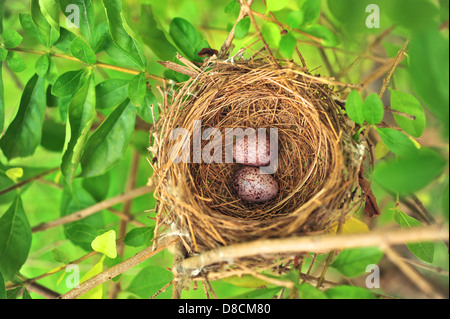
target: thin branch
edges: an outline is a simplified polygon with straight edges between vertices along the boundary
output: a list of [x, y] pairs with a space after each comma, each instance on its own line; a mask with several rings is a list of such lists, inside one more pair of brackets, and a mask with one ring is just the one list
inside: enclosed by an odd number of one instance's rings
[[[50, 56], [78, 62], [83, 63], [84, 62], [72, 56], [63, 54], [44, 51], [24, 48], [20, 48], [16, 47], [18, 48], [7, 49], [11, 51], [21, 52], [40, 55], [44, 55], [48, 53]], [[93, 64], [101, 68], [108, 69], [134, 75], [140, 74], [141, 71], [136, 70], [105, 63], [101, 62], [98, 62]], [[163, 78], [150, 74], [146, 73], [146, 78], [161, 81], [163, 80]]]
[[438, 298], [440, 299], [444, 297], [435, 291], [432, 285], [431, 285], [425, 280], [421, 274], [416, 271], [413, 267], [405, 262], [402, 257], [397, 254], [391, 247], [387, 246], [384, 249], [384, 250], [389, 259], [401, 270], [404, 275], [410, 279], [412, 283], [413, 283], [425, 294], [431, 298]]
[[71, 214], [49, 222], [45, 222], [38, 225], [32, 228], [32, 232], [37, 232], [46, 230], [52, 228], [75, 221], [82, 219], [95, 213], [108, 208], [115, 205], [123, 202], [149, 193], [154, 190], [154, 186], [144, 186], [133, 190], [127, 193], [119, 195], [101, 202], [79, 211]]
[[381, 33], [363, 52], [347, 67], [342, 69], [341, 69], [340, 73], [337, 76], [337, 78], [341, 78], [342, 76], [346, 74], [359, 62], [365, 57], [366, 53], [370, 53], [370, 51], [374, 48], [386, 37], [393, 31], [395, 27], [393, 26]]
[[270, 48], [267, 43], [264, 39], [260, 30], [253, 15], [253, 11], [251, 9], [251, 0], [247, 3], [247, 0], [241, 0], [241, 2], [242, 6], [246, 8], [247, 15], [248, 15], [255, 29], [257, 34], [263, 43], [265, 48], [269, 55], [272, 60], [278, 68], [282, 68], [281, 67], [271, 51]]
[[380, 91], [379, 96], [381, 98], [383, 97], [384, 93], [388, 86], [395, 70], [399, 63], [403, 60], [405, 51], [411, 39], [407, 39], [403, 46], [395, 58], [391, 68], [389, 71], [388, 75], [386, 77], [383, 81], [383, 85]]
[[420, 241], [448, 240], [449, 235], [448, 230], [442, 227], [432, 226], [403, 230], [378, 231], [365, 234], [347, 234], [332, 236], [327, 235], [260, 240], [228, 246], [218, 248], [184, 260], [181, 264], [183, 270], [189, 272], [193, 270], [200, 269], [206, 266], [235, 258], [239, 258], [258, 255], [286, 253], [313, 252], [325, 253], [335, 249], [340, 249], [373, 246], [385, 246]]
[[21, 283], [17, 284], [7, 284], [6, 287], [9, 291], [9, 289], [13, 289], [23, 285], [29, 285], [34, 283], [39, 280], [55, 274], [61, 271], [66, 269], [68, 265], [77, 264], [97, 254], [99, 252], [95, 251], [92, 251], [87, 254], [75, 260], [70, 262], [69, 264], [63, 265], [46, 273], [43, 274], [36, 277], [30, 278], [25, 280]]
[[58, 299], [74, 299], [80, 296], [99, 285], [125, 272], [135, 266], [141, 263], [151, 257], [157, 254], [178, 240], [176, 239], [161, 246], [155, 250], [152, 249], [152, 247], [148, 247], [140, 252], [134, 256], [110, 268], [80, 284], [79, 286], [58, 297]]
[[0, 196], [13, 190], [21, 187], [35, 180], [42, 178], [42, 177], [57, 171], [59, 170], [59, 167], [55, 167], [39, 174], [28, 179], [18, 183], [12, 186], [1, 191], [0, 192]]
[[[236, 21], [229, 33], [225, 41], [220, 50], [219, 55], [218, 54], [219, 59], [224, 59], [226, 56], [232, 44], [233, 39], [234, 41], [235, 33], [234, 35], [235, 28], [238, 22], [244, 18], [247, 14], [246, 8], [245, 7], [241, 5], [241, 7], [240, 12]], [[251, 6], [254, 0], [249, 0], [248, 5]]]
[[56, 299], [59, 295], [58, 293], [48, 288], [37, 283], [31, 283], [26, 287], [29, 292], [33, 292], [47, 299]]
[[[136, 187], [137, 176], [139, 167], [140, 153], [133, 149], [133, 154], [128, 179], [125, 188], [125, 193], [128, 193]], [[122, 211], [123, 215], [128, 217], [128, 219], [121, 219], [119, 225], [118, 238], [125, 238], [128, 226], [128, 220], [132, 219], [131, 211], [132, 199], [129, 199], [124, 202]], [[116, 299], [121, 289], [120, 281], [112, 285], [108, 295], [109, 299]], [[122, 241], [117, 244], [117, 252], [119, 256], [123, 257], [125, 248], [125, 243]]]

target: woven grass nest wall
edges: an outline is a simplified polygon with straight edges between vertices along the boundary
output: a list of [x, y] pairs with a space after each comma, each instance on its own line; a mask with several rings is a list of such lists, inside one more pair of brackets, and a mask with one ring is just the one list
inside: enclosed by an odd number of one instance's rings
[[[180, 235], [188, 253], [196, 253], [227, 245], [263, 238], [276, 238], [324, 233], [342, 221], [359, 207], [360, 201], [353, 198], [359, 191], [357, 182], [364, 151], [353, 139], [353, 128], [333, 97], [333, 90], [324, 79], [304, 72], [301, 68], [291, 63], [277, 64], [264, 58], [257, 60], [222, 61], [212, 58], [201, 68], [189, 64], [185, 70], [192, 77], [174, 92], [166, 88], [165, 99], [152, 150], [157, 159], [155, 166], [158, 179], [155, 193], [159, 201], [157, 211], [160, 221], [159, 233], [174, 233]], [[192, 163], [192, 151], [190, 163], [173, 163], [171, 159], [172, 148], [181, 140], [170, 140], [171, 131], [175, 128], [186, 128], [192, 135], [194, 120], [201, 120], [202, 130], [211, 127], [223, 130], [227, 128], [278, 128], [278, 168], [274, 176], [280, 186], [276, 199], [260, 204], [246, 203], [238, 197], [230, 186], [231, 176], [242, 164], [231, 163]], [[184, 146], [192, 147], [192, 139], [186, 139]], [[211, 141], [204, 140], [202, 147]]]

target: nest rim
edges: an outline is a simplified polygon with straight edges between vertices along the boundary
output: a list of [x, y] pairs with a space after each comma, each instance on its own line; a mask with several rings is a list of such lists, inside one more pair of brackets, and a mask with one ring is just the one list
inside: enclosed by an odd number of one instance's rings
[[[339, 105], [332, 97], [334, 90], [319, 77], [312, 76], [289, 63], [281, 68], [264, 60], [228, 63], [218, 60], [205, 66], [197, 75], [184, 83], [170, 102], [166, 99], [163, 107], [164, 123], [159, 130], [158, 165], [156, 173], [158, 181], [155, 193], [160, 203], [157, 213], [165, 217], [165, 221], [184, 234], [189, 250], [197, 252], [235, 243], [264, 238], [271, 238], [323, 233], [356, 211], [360, 206], [361, 201], [355, 201], [352, 197], [358, 190], [358, 173], [363, 159], [362, 148], [352, 138], [354, 127], [348, 122]], [[226, 203], [218, 201], [214, 193], [218, 187], [206, 187], [206, 191], [198, 188], [205, 176], [215, 176], [217, 180], [227, 181], [240, 164], [217, 164], [214, 170], [210, 164], [181, 163], [174, 166], [168, 158], [171, 142], [168, 138], [170, 129], [180, 126], [192, 131], [190, 124], [196, 116], [201, 118], [206, 127], [240, 127], [248, 127], [255, 120], [259, 126], [278, 125], [282, 133], [279, 141], [281, 158], [279, 168], [274, 175], [281, 187], [277, 199], [261, 204], [249, 204], [237, 199], [228, 186], [224, 188]], [[318, 185], [313, 192], [299, 201], [299, 191], [315, 182], [311, 176], [320, 178], [315, 181]], [[303, 120], [303, 129], [309, 134], [301, 140], [294, 130], [301, 127], [299, 119]], [[290, 141], [299, 156], [292, 156], [293, 152], [286, 151]], [[235, 211], [243, 212], [247, 206], [248, 216], [235, 215]], [[285, 168], [298, 159], [293, 171]], [[260, 210], [259, 218], [252, 218], [251, 213]], [[305, 142], [308, 147], [298, 148], [299, 141]], [[301, 164], [301, 158], [309, 159], [308, 163]], [[307, 151], [314, 153], [312, 157], [306, 156]], [[319, 146], [323, 158], [314, 146]], [[272, 114], [272, 123], [266, 119]], [[298, 184], [293, 184], [295, 179], [301, 180]], [[257, 115], [256, 121], [250, 114]], [[254, 99], [248, 99], [249, 95], [253, 95]]]

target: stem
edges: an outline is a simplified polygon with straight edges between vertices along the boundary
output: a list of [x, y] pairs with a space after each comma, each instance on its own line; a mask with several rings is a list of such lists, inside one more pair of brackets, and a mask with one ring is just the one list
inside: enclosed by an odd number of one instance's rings
[[[140, 155], [135, 149], [133, 152], [133, 156], [128, 179], [125, 188], [126, 193], [132, 191], [132, 189], [136, 187], [137, 176], [139, 165]], [[124, 238], [126, 234], [128, 226], [128, 221], [132, 219], [131, 210], [132, 199], [128, 199], [128, 200], [124, 202], [122, 212], [129, 219], [121, 219], [119, 226], [119, 230], [118, 235], [119, 238]], [[109, 295], [109, 299], [116, 299], [121, 289], [120, 282], [118, 282], [113, 284], [110, 290]], [[117, 252], [120, 257], [124, 255], [125, 248], [124, 241], [117, 243]]]
[[264, 254], [311, 252], [325, 253], [335, 249], [340, 249], [373, 246], [385, 247], [391, 245], [420, 241], [448, 240], [449, 235], [448, 230], [442, 227], [432, 226], [427, 226], [418, 228], [405, 230], [393, 230], [381, 232], [380, 231], [363, 234], [347, 234], [332, 236], [327, 235], [273, 239], [258, 240], [250, 242], [232, 245], [205, 252], [201, 254], [184, 260], [181, 264], [184, 271], [188, 273], [193, 270], [200, 269], [206, 266], [227, 260]]
[[411, 280], [411, 282], [415, 284], [423, 293], [432, 298], [438, 298], [440, 299], [445, 298], [435, 290], [432, 285], [425, 280], [421, 274], [403, 260], [403, 258], [396, 253], [391, 247], [387, 246], [384, 249], [384, 250], [389, 259], [401, 270], [403, 274]]
[[383, 85], [380, 91], [379, 96], [381, 98], [383, 97], [384, 93], [388, 86], [395, 70], [399, 63], [403, 60], [405, 51], [411, 39], [407, 39], [403, 46], [395, 58], [391, 68], [389, 71], [388, 75], [386, 77], [383, 81]]
[[79, 285], [79, 286], [58, 297], [60, 299], [74, 299], [80, 296], [88, 291], [105, 282], [123, 273], [133, 267], [141, 263], [151, 257], [155, 255], [165, 249], [170, 245], [174, 243], [177, 239], [165, 244], [157, 249], [153, 251], [152, 247], [149, 247], [138, 253], [134, 256], [112, 267], [93, 277]]
[[56, 167], [49, 170], [35, 176], [23, 181], [16, 184], [12, 186], [1, 191], [0, 192], [0, 196], [13, 190], [21, 187], [35, 180], [59, 170], [59, 167]]
[[[84, 62], [72, 56], [63, 54], [44, 51], [24, 48], [13, 48], [8, 50], [12, 51], [21, 52], [40, 55], [44, 55], [48, 53], [53, 57], [62, 58], [68, 60], [84, 63]], [[94, 64], [98, 67], [112, 70], [134, 75], [140, 74], [142, 72], [137, 70], [118, 66], [101, 62], [98, 62]], [[157, 80], [162, 82], [163, 78], [151, 74], [145, 73], [147, 79], [152, 79]]]
[[[241, 7], [240, 12], [236, 21], [233, 27], [230, 31], [224, 43], [221, 48], [218, 57], [223, 60], [226, 56], [228, 51], [231, 46], [235, 36], [234, 32], [236, 27], [237, 23], [241, 20], [246, 16], [247, 12], [245, 7], [241, 5]], [[249, 0], [249, 1], [248, 5], [251, 6], [254, 0]]]
[[42, 223], [32, 228], [32, 232], [37, 232], [46, 230], [52, 228], [75, 221], [82, 219], [95, 213], [102, 210], [131, 199], [137, 197], [147, 194], [153, 191], [154, 187], [144, 186], [133, 190], [127, 193], [119, 195], [101, 202], [79, 211], [52, 221]]

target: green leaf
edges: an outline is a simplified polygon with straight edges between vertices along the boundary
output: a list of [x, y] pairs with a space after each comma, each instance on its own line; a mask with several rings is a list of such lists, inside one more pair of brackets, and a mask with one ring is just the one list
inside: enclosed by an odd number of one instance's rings
[[4, 132], [3, 131], [5, 121], [4, 116], [5, 116], [4, 105], [4, 92], [3, 79], [2, 72], [3, 64], [4, 63], [0, 62], [0, 132]]
[[3, 276], [1, 272], [0, 273], [0, 299], [7, 299], [6, 292], [5, 282]]
[[238, 1], [234, 0], [230, 0], [227, 4], [224, 9], [224, 13], [228, 14], [232, 12], [238, 7], [239, 7]]
[[143, 72], [142, 72], [133, 77], [129, 83], [128, 90], [128, 96], [132, 103], [136, 106], [140, 106], [144, 100], [147, 88], [146, 83], [145, 73]]
[[[137, 108], [137, 112], [140, 117], [146, 122], [149, 123], [154, 124], [154, 120], [158, 121], [159, 115], [159, 110], [158, 103], [156, 98], [150, 89], [147, 88], [146, 95], [143, 102], [141, 106]], [[153, 113], [152, 110], [152, 105], [153, 107]]]
[[62, 124], [50, 119], [46, 119], [42, 127], [42, 133], [41, 146], [50, 151], [61, 153], [64, 147], [66, 131], [66, 125]]
[[57, 0], [39, 0], [39, 5], [41, 9], [41, 11], [45, 18], [52, 28], [59, 31], [59, 10], [60, 12], [59, 4]]
[[6, 48], [0, 47], [0, 62], [3, 61], [5, 61], [7, 57], [8, 53], [8, 50], [4, 49]]
[[202, 61], [202, 59], [196, 54], [204, 47], [209, 47], [208, 43], [204, 40], [200, 34], [194, 27], [191, 23], [186, 20], [182, 18], [175, 18], [171, 21], [169, 29], [169, 33], [173, 40], [189, 60]]
[[[43, 7], [44, 5], [48, 5], [48, 3], [43, 4], [42, 9], [38, 0], [31, 0], [31, 16], [34, 23], [37, 29], [40, 33], [42, 35], [42, 39], [45, 45], [49, 48], [57, 41], [60, 35], [59, 29], [59, 25], [56, 25], [56, 21], [51, 20], [56, 19], [55, 13], [52, 8]], [[52, 21], [52, 25], [47, 21], [49, 20]]]
[[0, 34], [3, 33], [3, 22], [4, 8], [5, 0], [0, 0]]
[[5, 156], [9, 159], [28, 156], [33, 154], [36, 148], [40, 144], [41, 136], [41, 130], [45, 114], [46, 98], [45, 92], [44, 79], [40, 78], [35, 74], [27, 83], [23, 92], [17, 114], [0, 141], [0, 146]]
[[136, 114], [135, 106], [127, 99], [113, 111], [108, 117], [92, 135], [87, 142], [81, 161], [82, 171], [80, 176], [85, 177], [100, 175], [106, 172], [125, 158], [127, 148], [131, 140], [134, 130]]
[[133, 37], [128, 34], [124, 28], [121, 13], [122, 9], [121, 0], [103, 0], [103, 5], [106, 9], [106, 13], [111, 35], [114, 42], [117, 47], [120, 51], [128, 56], [133, 62], [133, 63], [143, 71], [145, 70], [146, 62], [145, 56], [140, 43], [136, 41]]
[[52, 87], [51, 93], [58, 97], [62, 97], [74, 94], [84, 82], [86, 74], [87, 74], [86, 69], [81, 69], [79, 70], [69, 71], [64, 73], [58, 77]]
[[68, 30], [64, 28], [60, 28], [60, 35], [59, 39], [55, 42], [54, 46], [63, 52], [68, 54], [72, 54], [71, 49], [72, 44], [73, 40], [78, 37], [75, 34]]
[[143, 43], [149, 47], [154, 53], [160, 59], [168, 61], [172, 61], [176, 57], [177, 49], [169, 41], [166, 36], [166, 34], [163, 30], [155, 14], [151, 5], [146, 5], [142, 4], [141, 7], [141, 14], [138, 26], [142, 39]]
[[[87, 292], [78, 297], [78, 299], [102, 299], [103, 293], [103, 285], [101, 284], [95, 287]], [[95, 276], [99, 274], [103, 271], [103, 267], [104, 259], [103, 257], [98, 263], [94, 265], [92, 269], [91, 269], [81, 278], [80, 283], [80, 284]]]
[[247, 34], [249, 30], [250, 26], [250, 18], [247, 16], [242, 19], [236, 24], [235, 31], [235, 38], [239, 39], [244, 38]]
[[135, 294], [141, 298], [148, 299], [173, 279], [173, 274], [169, 271], [161, 267], [155, 266], [149, 266], [142, 269], [134, 278], [126, 290], [127, 291]]
[[301, 10], [302, 10], [304, 18], [303, 23], [305, 25], [316, 23], [319, 17], [321, 9], [321, 0], [307, 0], [303, 5]]
[[286, 23], [292, 28], [298, 28], [303, 24], [304, 20], [304, 15], [303, 11], [292, 11], [288, 14]]
[[432, 113], [440, 120], [443, 125], [443, 133], [447, 138], [449, 133], [449, 42], [448, 35], [446, 38], [436, 29], [428, 28], [425, 32], [414, 35], [411, 41], [409, 49], [410, 65], [410, 77], [415, 91]]
[[32, 298], [29, 293], [27, 289], [25, 288], [23, 291], [22, 295], [22, 299], [32, 299]]
[[89, 132], [93, 122], [96, 118], [95, 103], [95, 90], [92, 75], [89, 80], [85, 82], [81, 89], [76, 93], [71, 102], [68, 111], [68, 116], [70, 127], [70, 139], [63, 155], [61, 169], [64, 176], [70, 183], [75, 176], [79, 161]]
[[288, 33], [282, 37], [279, 44], [279, 50], [281, 54], [285, 57], [289, 59], [291, 58], [295, 48], [296, 44], [296, 40], [294, 36], [290, 33]]
[[0, 271], [3, 276], [4, 281], [9, 281], [20, 269], [27, 259], [31, 244], [31, 229], [19, 195], [17, 195], [11, 206], [3, 215], [0, 219]]
[[58, 248], [54, 248], [51, 252], [53, 257], [56, 261], [66, 265], [70, 263], [70, 259], [65, 252]]
[[9, 51], [7, 56], [6, 61], [8, 65], [14, 72], [19, 73], [27, 69], [27, 67], [23, 59], [18, 53], [13, 51]]
[[82, 187], [98, 202], [105, 200], [109, 192], [111, 179], [110, 172], [105, 173], [105, 174], [97, 176], [90, 178], [83, 178], [82, 183]]
[[23, 39], [23, 38], [17, 31], [13, 30], [7, 30], [2, 33], [3, 42], [4, 46], [8, 49], [14, 48], [18, 46], [19, 46]]
[[347, 249], [343, 250], [336, 258], [330, 266], [336, 269], [345, 276], [351, 278], [359, 276], [366, 272], [366, 267], [371, 264], [376, 264], [380, 261], [383, 256], [383, 252], [380, 248], [376, 247], [362, 247], [364, 248]]
[[242, 293], [243, 294], [236, 295], [228, 298], [233, 299], [273, 299], [275, 295], [276, 295], [280, 292], [283, 287], [276, 287], [272, 288], [269, 288], [257, 289]]
[[38, 75], [38, 76], [43, 77], [46, 75], [49, 69], [50, 65], [50, 57], [48, 53], [39, 57], [35, 65], [35, 70]]
[[446, 160], [437, 152], [427, 148], [421, 148], [415, 156], [398, 158], [388, 161], [380, 162], [375, 168], [372, 179], [383, 187], [395, 193], [405, 194], [412, 193], [421, 189], [426, 186], [442, 174], [446, 166]]
[[142, 246], [143, 245], [147, 245], [152, 238], [153, 238], [154, 228], [155, 227], [138, 227], [140, 228], [135, 228], [128, 232], [126, 235], [124, 239], [124, 243], [129, 246], [136, 247]]
[[96, 251], [104, 254], [108, 257], [113, 259], [117, 257], [116, 234], [114, 230], [110, 230], [98, 236], [92, 241], [91, 245], [92, 249]]
[[304, 284], [296, 285], [296, 288], [299, 294], [300, 299], [328, 299], [327, 295], [323, 292], [317, 288], [311, 285], [311, 284], [306, 283]]
[[96, 107], [98, 109], [106, 109], [116, 107], [126, 99], [128, 95], [128, 87], [129, 81], [122, 79], [109, 79], [99, 83], [96, 87], [96, 100], [97, 98]]
[[406, 157], [415, 155], [419, 151], [412, 139], [407, 136], [403, 133], [397, 130], [390, 128], [375, 128], [384, 143], [392, 152], [400, 156]]
[[426, 119], [424, 111], [420, 102], [412, 95], [404, 93], [390, 89], [391, 95], [390, 101], [391, 103], [391, 108], [393, 109], [415, 117], [415, 119], [413, 120], [401, 115], [395, 114], [394, 113], [394, 117], [399, 126], [407, 133], [414, 137], [420, 137], [425, 129], [426, 125]]
[[97, 234], [97, 230], [92, 226], [88, 224], [82, 222], [73, 223], [65, 226], [64, 230], [67, 237], [68, 238], [77, 245], [78, 245], [87, 250], [89, 250], [91, 242], [96, 238]]
[[267, 281], [257, 278], [251, 275], [244, 275], [240, 276], [235, 275], [227, 277], [226, 277], [221, 280], [224, 282], [229, 283], [235, 286], [241, 287], [252, 288], [260, 288], [265, 286], [269, 284]]
[[94, 9], [93, 5], [92, 0], [59, 0], [63, 13], [68, 17], [73, 12], [70, 10], [66, 11], [67, 6], [71, 4], [75, 4], [79, 9], [80, 14], [79, 19], [80, 24], [79, 27], [91, 46], [94, 47], [95, 41], [94, 42], [95, 24], [95, 18]]
[[287, 6], [289, 2], [289, 0], [268, 0], [266, 1], [267, 9], [268, 11], [272, 11], [272, 12], [281, 10]]
[[352, 90], [348, 96], [347, 98], [345, 107], [346, 107], [347, 114], [351, 120], [360, 125], [363, 125], [365, 119], [363, 113], [363, 102], [361, 97], [358, 91], [356, 90]]
[[377, 299], [375, 295], [368, 289], [356, 286], [351, 286], [343, 285], [341, 286], [336, 286], [325, 291], [325, 293], [329, 298], [334, 299]]
[[322, 40], [321, 44], [326, 47], [334, 47], [338, 45], [340, 41], [334, 34], [334, 33], [327, 28], [321, 25], [316, 24], [312, 24], [300, 29], [303, 31]]
[[279, 28], [276, 24], [272, 23], [267, 23], [266, 21], [261, 28], [261, 32], [264, 38], [270, 47], [277, 48], [281, 39], [280, 29]]
[[15, 168], [8, 169], [5, 173], [8, 178], [12, 180], [14, 183], [18, 183], [19, 179], [23, 177], [23, 168], [19, 167], [15, 167]]
[[80, 37], [76, 37], [73, 41], [71, 45], [71, 51], [73, 56], [78, 59], [84, 62], [92, 65], [93, 64], [97, 62], [97, 58], [94, 51], [90, 48], [88, 44]]
[[388, 154], [390, 150], [389, 149], [385, 144], [383, 141], [379, 141], [376, 145], [374, 151], [374, 155], [377, 160], [381, 159]]
[[366, 122], [373, 125], [378, 124], [383, 120], [384, 114], [384, 108], [383, 103], [379, 97], [376, 93], [373, 93], [366, 97], [364, 101], [363, 106], [363, 114]]
[[35, 40], [44, 45], [46, 45], [46, 41], [45, 37], [35, 24], [31, 16], [27, 14], [24, 14], [20, 13], [19, 16], [20, 22], [22, 26], [23, 29]]
[[[406, 243], [407, 246], [412, 253], [419, 258], [425, 262], [432, 263], [434, 258], [434, 242], [417, 242], [415, 243]], [[410, 229], [416, 227], [422, 227], [423, 225], [421, 222], [406, 214], [397, 208], [396, 207], [394, 217], [397, 223], [403, 228]]]

